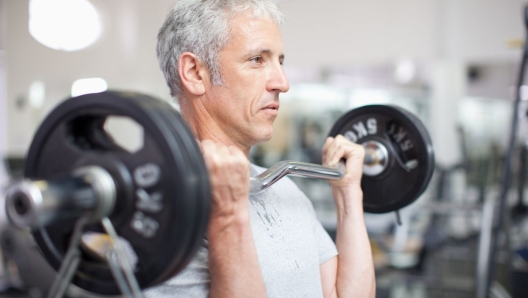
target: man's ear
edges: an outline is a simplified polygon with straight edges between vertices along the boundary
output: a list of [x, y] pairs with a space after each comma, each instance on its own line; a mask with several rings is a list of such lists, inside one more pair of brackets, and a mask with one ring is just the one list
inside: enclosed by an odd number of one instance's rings
[[180, 57], [178, 64], [178, 70], [182, 85], [187, 91], [194, 95], [203, 95], [205, 92], [205, 85], [208, 78], [207, 76], [208, 72], [207, 72], [204, 64], [192, 53], [188, 52], [184, 52]]

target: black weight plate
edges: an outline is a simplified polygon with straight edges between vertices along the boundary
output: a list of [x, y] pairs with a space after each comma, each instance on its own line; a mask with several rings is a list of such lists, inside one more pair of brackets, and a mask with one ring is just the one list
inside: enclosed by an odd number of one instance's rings
[[361, 144], [369, 140], [378, 141], [388, 149], [389, 155], [388, 167], [378, 175], [374, 176], [363, 175], [361, 184], [363, 192], [363, 203], [365, 212], [376, 213], [384, 213], [398, 210], [414, 202], [425, 190], [432, 176], [434, 168], [434, 153], [432, 143], [428, 133], [423, 124], [416, 116], [400, 107], [384, 105], [368, 105], [352, 110], [344, 115], [335, 123], [328, 136], [344, 135], [352, 141]]
[[[117, 191], [116, 208], [109, 217], [119, 235], [128, 241], [138, 258], [134, 273], [141, 288], [151, 287], [166, 280], [185, 267], [202, 242], [206, 228], [209, 211], [210, 194], [207, 173], [201, 154], [192, 134], [176, 111], [162, 101], [136, 93], [104, 92], [97, 94], [90, 94], [67, 100], [57, 107], [44, 121], [35, 135], [26, 160], [25, 176], [31, 179], [49, 179], [70, 174], [76, 168], [87, 165], [99, 165], [106, 169], [116, 181]], [[79, 269], [71, 282], [90, 292], [106, 295], [116, 295], [120, 293], [106, 264], [84, 254]], [[56, 270], [60, 267], [73, 229], [74, 221], [57, 223], [36, 231], [34, 236], [45, 257]], [[135, 153], [129, 152], [114, 144], [103, 129], [105, 118], [112, 115], [129, 117], [142, 126], [144, 133], [144, 146]], [[138, 193], [151, 195], [147, 204], [140, 203]], [[96, 224], [87, 227], [88, 231], [101, 232], [101, 227]], [[155, 199], [157, 193], [162, 196]]]

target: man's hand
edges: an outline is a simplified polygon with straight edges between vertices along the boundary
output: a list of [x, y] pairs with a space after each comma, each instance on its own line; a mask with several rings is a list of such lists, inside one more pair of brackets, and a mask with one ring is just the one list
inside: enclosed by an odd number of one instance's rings
[[338, 180], [330, 181], [331, 185], [335, 187], [343, 188], [360, 186], [363, 168], [365, 152], [363, 146], [357, 144], [352, 142], [343, 136], [339, 135], [334, 138], [330, 137], [327, 138], [322, 151], [323, 153], [322, 159], [325, 166], [334, 167], [340, 160], [345, 159], [346, 161], [346, 174], [342, 179]]
[[234, 224], [236, 220], [244, 220], [248, 219], [249, 172], [250, 168], [249, 161], [245, 155], [237, 148], [233, 146], [226, 146], [222, 144], [217, 144], [209, 140], [201, 141], [201, 146], [205, 162], [208, 169], [212, 191], [211, 225], [215, 225], [219, 224], [223, 227], [213, 227], [222, 229], [229, 225]]

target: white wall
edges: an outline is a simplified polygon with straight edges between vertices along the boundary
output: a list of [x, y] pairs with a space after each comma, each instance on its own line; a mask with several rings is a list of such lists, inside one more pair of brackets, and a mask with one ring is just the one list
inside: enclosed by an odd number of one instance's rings
[[507, 48], [506, 41], [510, 39], [524, 39], [524, 33], [522, 16], [523, 6], [528, 2], [523, 0], [384, 0], [284, 0], [279, 2], [287, 16], [283, 31], [288, 63], [305, 66], [318, 65], [318, 66], [391, 62], [400, 57], [411, 57], [419, 61], [429, 61], [441, 58], [466, 61], [490, 60], [499, 61], [518, 59], [518, 51]]
[[436, 45], [434, 34], [434, 1], [414, 0], [393, 1], [387, 0], [328, 0], [324, 1], [316, 0], [285, 0], [280, 2], [286, 15], [286, 22], [283, 27], [283, 36], [287, 57], [286, 63], [305, 66], [319, 66], [389, 62], [402, 56], [408, 56], [420, 59], [432, 59]]
[[[506, 45], [507, 39], [524, 38], [522, 11], [524, 0], [326, 0], [284, 0], [278, 1], [286, 15], [286, 22], [282, 27], [286, 54], [286, 65], [295, 67], [345, 66], [349, 65], [390, 63], [402, 57], [409, 57], [420, 62], [435, 65], [438, 61], [463, 64], [473, 61], [507, 61], [514, 64], [520, 57], [520, 51], [509, 49]], [[97, 44], [85, 50], [69, 53], [54, 51], [39, 44], [28, 34], [28, 0], [4, 0], [7, 13], [7, 76], [8, 126], [7, 147], [11, 153], [23, 154], [39, 121], [49, 109], [68, 96], [72, 82], [77, 78], [102, 77], [107, 80], [110, 88], [141, 91], [169, 100], [168, 89], [158, 68], [155, 53], [156, 34], [174, 0], [90, 0], [103, 12], [106, 29], [104, 36]], [[16, 108], [17, 99], [27, 99], [28, 87], [35, 80], [42, 80], [46, 85], [46, 106], [38, 112], [27, 106], [23, 109]]]
[[440, 1], [445, 9], [443, 27], [445, 39], [445, 58], [467, 61], [478, 61], [482, 62], [499, 61], [520, 61], [520, 50], [507, 47], [507, 41], [514, 39], [524, 40], [525, 36], [524, 22], [523, 18], [524, 8], [528, 1], [524, 0], [452, 0]]

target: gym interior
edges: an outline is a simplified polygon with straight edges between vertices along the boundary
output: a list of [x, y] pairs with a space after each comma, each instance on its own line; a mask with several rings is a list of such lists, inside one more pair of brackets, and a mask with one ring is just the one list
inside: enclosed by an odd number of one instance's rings
[[[365, 219], [376, 275], [376, 298], [460, 297], [528, 297], [528, 88], [524, 76], [528, 46], [524, 44], [528, 30], [528, 2], [521, 0], [410, 0], [399, 1], [329, 0], [275, 0], [286, 17], [280, 27], [286, 57], [283, 67], [290, 84], [289, 91], [280, 95], [280, 111], [274, 123], [274, 133], [272, 139], [252, 147], [249, 156], [251, 163], [267, 168], [286, 160], [321, 164], [323, 143], [342, 116], [348, 124], [349, 139], [360, 139], [371, 132], [367, 115], [376, 115], [398, 122], [416, 141], [410, 158], [396, 133], [381, 136], [398, 143], [402, 149], [374, 150], [376, 162], [385, 153], [389, 166], [380, 170], [387, 172], [397, 163], [407, 172], [386, 177], [385, 185], [396, 184], [394, 192], [402, 192], [401, 201], [386, 207], [380, 198], [365, 210]], [[159, 29], [176, 0], [0, 0], [0, 297], [48, 297], [66, 260], [51, 262], [44, 255], [51, 253], [42, 235], [35, 237], [39, 223], [19, 228], [5, 212], [9, 188], [25, 177], [31, 177], [31, 165], [60, 163], [53, 159], [36, 162], [38, 151], [35, 137], [43, 123], [62, 104], [78, 96], [98, 96], [108, 91], [137, 92], [161, 100], [166, 108], [177, 111], [180, 107], [171, 96], [156, 57], [156, 41]], [[335, 241], [337, 218], [331, 188], [327, 181], [298, 174], [290, 177], [312, 202], [317, 218]], [[136, 153], [145, 145], [146, 127], [122, 113], [105, 118], [104, 129], [120, 147]], [[101, 297], [98, 292], [63, 283], [63, 297]], [[391, 106], [393, 110], [346, 114], [371, 105]], [[377, 193], [379, 185], [364, 185], [365, 196], [368, 188]], [[194, 237], [204, 237], [195, 231]]]

